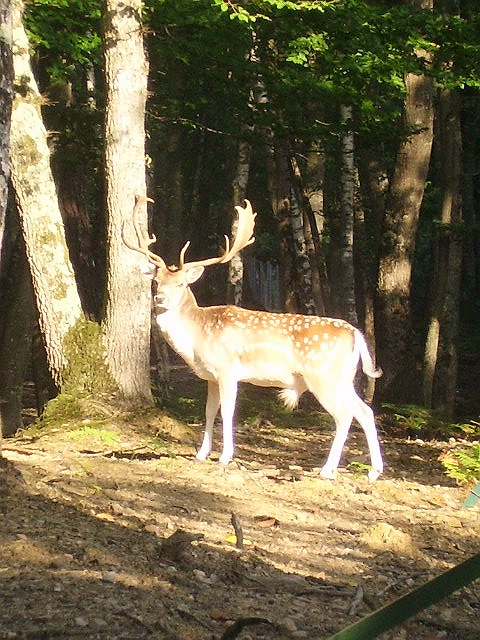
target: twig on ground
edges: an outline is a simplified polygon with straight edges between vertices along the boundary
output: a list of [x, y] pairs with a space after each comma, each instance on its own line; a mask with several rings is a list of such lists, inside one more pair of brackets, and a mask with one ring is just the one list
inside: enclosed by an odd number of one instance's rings
[[353, 616], [356, 611], [358, 607], [362, 602], [364, 598], [364, 591], [361, 585], [358, 585], [355, 595], [351, 602], [350, 607], [348, 614], [349, 616]]
[[239, 520], [235, 513], [232, 512], [231, 517], [231, 523], [234, 529], [236, 537], [236, 547], [239, 549], [243, 549], [244, 545], [243, 544], [243, 533], [241, 525]]

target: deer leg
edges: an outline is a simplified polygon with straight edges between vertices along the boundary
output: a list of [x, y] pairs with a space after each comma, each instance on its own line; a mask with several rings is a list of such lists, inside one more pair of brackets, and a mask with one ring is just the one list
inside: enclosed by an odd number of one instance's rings
[[228, 380], [226, 381], [220, 381], [220, 388], [221, 410], [223, 429], [223, 450], [219, 460], [220, 464], [227, 465], [233, 459], [234, 453], [233, 428], [233, 422], [237, 392], [237, 380]]
[[369, 480], [372, 482], [376, 480], [383, 471], [383, 461], [380, 449], [374, 417], [372, 409], [357, 396], [354, 411], [354, 418], [358, 421], [364, 432], [366, 437], [370, 455], [372, 467], [368, 474]]
[[212, 440], [214, 421], [220, 407], [220, 391], [218, 383], [215, 381], [208, 381], [208, 385], [207, 398], [205, 412], [205, 431], [202, 444], [196, 456], [196, 459], [202, 461], [206, 460], [210, 453], [212, 448]]
[[353, 397], [355, 393], [352, 381], [332, 374], [332, 378], [327, 381], [323, 379], [326, 373], [319, 374], [314, 371], [310, 371], [308, 376], [304, 376], [304, 381], [307, 387], [327, 412], [331, 415], [335, 422], [335, 435], [327, 459], [320, 472], [321, 477], [332, 480], [336, 479], [336, 474], [344, 446], [353, 418]]
[[[353, 398], [349, 400], [344, 394], [341, 398], [331, 397], [324, 397], [327, 394], [316, 392], [313, 385], [308, 386], [325, 410], [329, 412], [335, 422], [336, 429], [335, 434], [327, 460], [321, 470], [320, 476], [327, 479], [335, 479], [342, 452], [353, 418]], [[352, 394], [356, 394], [355, 393], [352, 386]]]
[[320, 472], [321, 477], [332, 480], [336, 479], [336, 473], [340, 460], [342, 452], [350, 427], [352, 418], [345, 417], [341, 421], [334, 416], [336, 424], [336, 430], [334, 439], [326, 462]]

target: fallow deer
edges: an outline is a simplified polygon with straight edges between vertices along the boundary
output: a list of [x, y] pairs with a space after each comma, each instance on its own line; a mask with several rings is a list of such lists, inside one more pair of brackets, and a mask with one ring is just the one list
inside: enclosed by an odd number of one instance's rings
[[138, 198], [134, 211], [133, 220], [138, 245], [129, 242], [123, 232], [124, 243], [131, 249], [141, 252], [153, 266], [152, 280], [154, 315], [163, 335], [172, 348], [181, 356], [197, 376], [207, 381], [208, 387], [205, 415], [206, 423], [203, 442], [196, 456], [198, 460], [205, 460], [211, 452], [214, 421], [220, 408], [223, 425], [223, 449], [219, 462], [227, 465], [234, 457], [233, 420], [239, 381], [261, 386], [281, 388], [280, 396], [286, 405], [293, 408], [306, 390], [310, 391], [335, 421], [336, 431], [328, 458], [321, 471], [321, 477], [334, 479], [341, 455], [353, 418], [361, 425], [366, 437], [371, 458], [370, 481], [376, 480], [383, 470], [383, 463], [372, 409], [355, 393], [354, 380], [359, 360], [367, 377], [376, 378], [383, 372], [375, 368], [362, 333], [350, 324], [341, 319], [247, 310], [233, 305], [202, 307], [198, 305], [190, 286], [198, 280], [208, 266], [226, 263], [241, 250], [254, 242], [253, 234], [256, 215], [247, 199], [245, 208], [238, 206], [238, 230], [231, 248], [227, 235], [225, 251], [220, 257], [185, 263], [185, 255], [190, 243], [186, 243], [180, 254], [179, 265], [167, 267], [163, 259], [148, 248], [157, 240], [143, 233], [136, 218], [138, 206], [146, 201]]

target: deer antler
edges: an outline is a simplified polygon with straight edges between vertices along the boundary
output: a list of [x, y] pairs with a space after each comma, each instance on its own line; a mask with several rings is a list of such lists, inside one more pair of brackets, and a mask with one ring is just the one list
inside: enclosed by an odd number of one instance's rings
[[132, 220], [137, 238], [138, 246], [136, 246], [128, 241], [125, 234], [125, 222], [122, 228], [122, 239], [126, 246], [130, 249], [141, 253], [146, 256], [149, 261], [159, 267], [165, 268], [165, 263], [161, 257], [149, 250], [150, 245], [156, 242], [156, 238], [155, 235], [145, 235], [141, 229], [138, 219], [138, 212], [141, 206], [145, 205], [148, 202], [154, 202], [151, 198], [136, 195], [135, 198], [135, 204], [132, 215]]
[[238, 221], [237, 232], [231, 249], [229, 238], [225, 235], [225, 251], [221, 256], [193, 262], [184, 263], [184, 256], [191, 242], [187, 242], [182, 249], [180, 256], [179, 269], [187, 269], [199, 266], [209, 266], [217, 264], [223, 264], [228, 262], [245, 247], [253, 243], [255, 239], [253, 235], [256, 213], [253, 212], [251, 204], [249, 200], [245, 200], [246, 206], [242, 207], [238, 205], [234, 208], [238, 211]]

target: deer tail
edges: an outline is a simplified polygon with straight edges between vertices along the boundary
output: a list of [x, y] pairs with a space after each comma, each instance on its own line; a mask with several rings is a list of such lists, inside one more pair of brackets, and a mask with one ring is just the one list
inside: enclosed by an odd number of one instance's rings
[[370, 378], [378, 378], [383, 374], [382, 369], [375, 366], [367, 346], [366, 341], [362, 333], [358, 329], [355, 333], [355, 340], [354, 349], [358, 354], [361, 360], [363, 372]]

